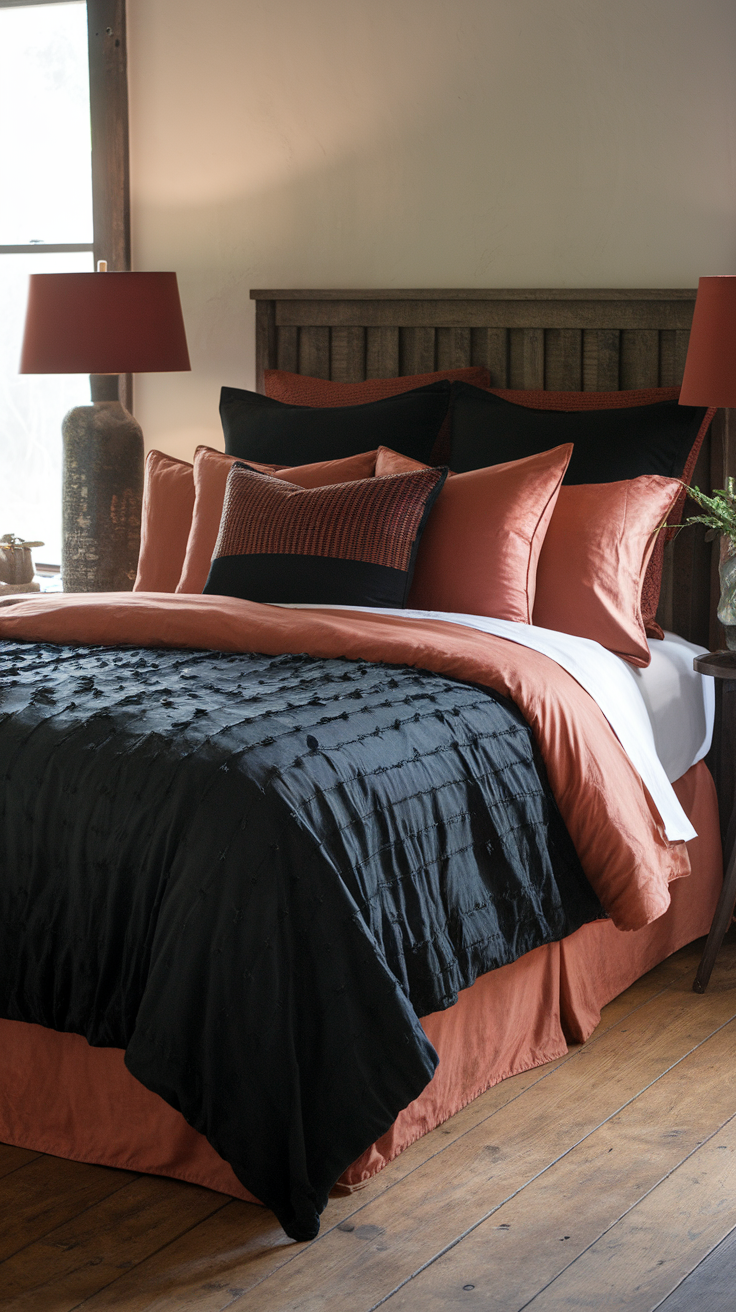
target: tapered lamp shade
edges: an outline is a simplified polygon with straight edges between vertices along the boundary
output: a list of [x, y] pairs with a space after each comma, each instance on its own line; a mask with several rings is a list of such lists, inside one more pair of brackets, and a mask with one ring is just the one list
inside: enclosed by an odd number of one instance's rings
[[105, 273], [31, 274], [20, 373], [61, 373], [118, 374], [190, 370], [190, 364], [176, 276], [173, 272], [115, 272]]
[[736, 275], [700, 277], [679, 403], [694, 406], [736, 407]]

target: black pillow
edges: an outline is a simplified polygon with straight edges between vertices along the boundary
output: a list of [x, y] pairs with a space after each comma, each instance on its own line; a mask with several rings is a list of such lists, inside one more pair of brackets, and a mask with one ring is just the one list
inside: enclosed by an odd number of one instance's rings
[[225, 452], [241, 459], [292, 466], [356, 455], [382, 445], [425, 464], [429, 463], [432, 448], [448, 409], [452, 384], [443, 380], [405, 393], [361, 405], [334, 407], [310, 407], [289, 405], [258, 393], [227, 387], [221, 389], [220, 412], [225, 438]]
[[564, 479], [565, 484], [603, 483], [631, 479], [647, 473], [680, 478], [703, 420], [706, 408], [682, 406], [674, 400], [627, 408], [563, 411], [547, 411], [523, 407], [465, 383], [452, 385], [452, 430], [450, 468], [459, 473], [533, 455], [572, 441], [575, 447]]

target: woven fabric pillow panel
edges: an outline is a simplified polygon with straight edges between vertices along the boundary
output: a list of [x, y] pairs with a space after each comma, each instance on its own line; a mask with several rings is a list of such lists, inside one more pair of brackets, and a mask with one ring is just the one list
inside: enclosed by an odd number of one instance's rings
[[427, 463], [448, 409], [452, 385], [445, 380], [427, 386], [366, 404], [336, 407], [311, 407], [287, 405], [257, 393], [226, 387], [221, 390], [220, 410], [227, 453], [239, 459], [293, 466], [351, 456], [385, 445], [423, 463]]
[[418, 544], [429, 513], [445, 481], [447, 470], [435, 468], [305, 490], [235, 463], [229, 474], [219, 536], [204, 592], [233, 596], [264, 603], [308, 603], [404, 608], [411, 583]]
[[264, 378], [266, 396], [288, 404], [316, 407], [326, 407], [358, 405], [393, 396], [443, 380], [462, 381], [481, 388], [491, 387], [489, 370], [481, 365], [415, 375], [365, 379], [359, 382], [345, 383], [275, 369], [265, 370]]

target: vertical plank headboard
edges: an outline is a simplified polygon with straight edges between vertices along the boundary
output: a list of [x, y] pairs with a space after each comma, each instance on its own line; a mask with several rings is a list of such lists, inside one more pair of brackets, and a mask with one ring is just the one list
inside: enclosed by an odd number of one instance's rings
[[695, 290], [526, 290], [442, 289], [369, 291], [251, 291], [257, 305], [257, 387], [262, 390], [264, 369], [275, 368], [345, 382], [418, 373], [475, 364], [488, 366], [494, 386], [556, 390], [612, 390], [675, 385], [681, 380], [695, 298]]
[[[373, 377], [392, 377], [471, 365], [487, 366], [493, 386], [556, 391], [604, 391], [679, 385], [682, 378], [695, 299], [695, 289], [618, 290], [558, 289], [393, 289], [385, 290], [255, 290], [257, 388], [263, 391], [264, 370], [274, 368], [349, 383]], [[716, 616], [717, 578], [713, 551], [699, 529], [688, 529], [667, 546], [659, 619], [663, 626], [707, 647], [720, 645]], [[722, 411], [702, 449], [693, 481], [704, 489], [721, 485], [732, 462]]]

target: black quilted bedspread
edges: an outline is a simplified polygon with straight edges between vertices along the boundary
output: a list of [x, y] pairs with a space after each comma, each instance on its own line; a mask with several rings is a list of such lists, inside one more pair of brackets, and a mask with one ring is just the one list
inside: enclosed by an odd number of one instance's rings
[[204, 1133], [248, 1189], [274, 1210], [289, 1236], [314, 1237], [332, 1184], [430, 1080], [437, 1060], [417, 1017], [448, 1007], [476, 977], [601, 915], [554, 803], [528, 727], [515, 706], [485, 690], [411, 668], [301, 657], [2, 643], [0, 647], [0, 766], [3, 818], [0, 846], [0, 1007], [4, 1016], [86, 1036], [90, 1044], [125, 1048], [129, 1070]]

